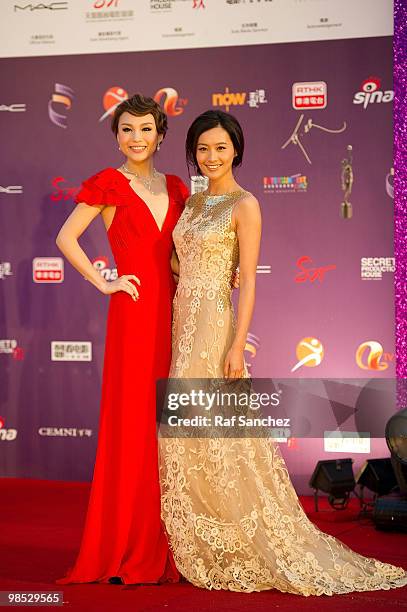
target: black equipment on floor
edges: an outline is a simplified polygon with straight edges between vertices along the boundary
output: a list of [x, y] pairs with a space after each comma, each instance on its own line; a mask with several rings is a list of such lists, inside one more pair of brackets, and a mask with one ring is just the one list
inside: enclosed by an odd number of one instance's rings
[[318, 491], [322, 491], [328, 494], [328, 500], [331, 506], [335, 509], [342, 509], [346, 508], [350, 494], [353, 490], [355, 486], [355, 481], [352, 467], [353, 461], [351, 458], [342, 459], [322, 460], [318, 462], [316, 466], [309, 482], [309, 486], [314, 489], [314, 499], [315, 511], [318, 512]]

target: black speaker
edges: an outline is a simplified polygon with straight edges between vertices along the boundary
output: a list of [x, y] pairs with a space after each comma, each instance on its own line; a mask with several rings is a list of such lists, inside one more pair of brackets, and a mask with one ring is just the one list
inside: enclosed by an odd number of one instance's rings
[[397, 482], [392, 463], [391, 458], [378, 458], [376, 459], [369, 459], [364, 463], [356, 477], [356, 483], [381, 496], [389, 493], [397, 486]]
[[349, 458], [343, 459], [322, 460], [318, 462], [316, 466], [309, 482], [309, 486], [315, 489], [314, 498], [316, 512], [318, 508], [317, 494], [318, 490], [328, 493], [328, 499], [331, 506], [337, 509], [346, 507], [350, 492], [355, 488], [355, 481], [352, 466], [353, 460]]
[[373, 519], [376, 529], [390, 531], [394, 531], [407, 532], [407, 498], [399, 495], [389, 495], [384, 497], [378, 497], [376, 500], [373, 512]]
[[402, 494], [407, 495], [407, 464], [401, 461], [394, 455], [392, 455], [391, 460], [394, 473], [399, 487]]

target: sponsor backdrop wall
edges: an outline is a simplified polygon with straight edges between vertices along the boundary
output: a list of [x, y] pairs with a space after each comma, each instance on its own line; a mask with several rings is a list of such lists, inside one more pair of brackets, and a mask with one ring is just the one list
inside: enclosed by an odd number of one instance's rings
[[[62, 259], [55, 245], [55, 236], [71, 209], [82, 179], [107, 166], [118, 167], [122, 161], [108, 122], [116, 104], [137, 91], [155, 97], [169, 114], [169, 131], [156, 161], [157, 169], [180, 175], [193, 191], [203, 186], [187, 176], [183, 151], [185, 133], [194, 116], [211, 107], [232, 113], [242, 122], [247, 142], [244, 163], [236, 178], [260, 200], [264, 220], [256, 309], [245, 352], [254, 377], [362, 378], [367, 380], [394, 376], [392, 104], [390, 4], [369, 23], [370, 13], [362, 12], [364, 27], [356, 17], [364, 2], [342, 8], [339, 14], [334, 2], [287, 2], [277, 14], [278, 2], [164, 2], [87, 1], [32, 4], [5, 2], [0, 9], [0, 22], [14, 25], [4, 39], [0, 112], [2, 165], [0, 175], [0, 476], [90, 480], [96, 449], [107, 300]], [[308, 493], [308, 480], [317, 460], [351, 456], [355, 461], [355, 470], [369, 457], [388, 456], [384, 439], [335, 440], [327, 439], [292, 439], [280, 444], [298, 492]], [[96, 268], [108, 279], [115, 279], [116, 270], [101, 221], [97, 220], [80, 241]], [[341, 182], [344, 159], [353, 161], [352, 218], [345, 218]], [[344, 431], [349, 412], [332, 401], [331, 410]], [[137, 411], [137, 386], [142, 383], [142, 373], [135, 373], [134, 407]], [[279, 35], [275, 26], [278, 17], [284, 26]], [[288, 29], [288, 16], [296, 29]]]

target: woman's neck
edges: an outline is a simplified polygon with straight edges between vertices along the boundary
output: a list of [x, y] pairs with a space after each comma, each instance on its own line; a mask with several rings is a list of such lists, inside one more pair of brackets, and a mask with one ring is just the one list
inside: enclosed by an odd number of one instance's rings
[[150, 158], [138, 163], [132, 160], [126, 159], [124, 163], [125, 168], [131, 172], [135, 173], [141, 177], [146, 178], [150, 178], [153, 174], [154, 167], [152, 158]]
[[207, 195], [222, 195], [236, 191], [240, 189], [232, 174], [232, 176], [227, 177], [223, 177], [218, 180], [209, 180], [208, 187], [206, 191]]

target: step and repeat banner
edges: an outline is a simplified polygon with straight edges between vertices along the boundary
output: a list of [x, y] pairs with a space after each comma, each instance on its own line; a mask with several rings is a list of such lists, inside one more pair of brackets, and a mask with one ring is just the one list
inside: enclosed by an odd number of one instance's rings
[[[108, 166], [118, 167], [123, 162], [110, 129], [110, 117], [116, 105], [137, 91], [154, 97], [169, 115], [169, 131], [156, 161], [156, 169], [181, 176], [193, 191], [203, 186], [188, 175], [184, 159], [184, 140], [189, 125], [198, 114], [210, 108], [233, 113], [243, 125], [247, 145], [243, 165], [236, 174], [239, 183], [258, 197], [263, 213], [263, 236], [259, 265], [256, 309], [246, 346], [246, 357], [253, 377], [294, 377], [372, 380], [395, 377], [394, 351], [392, 109], [392, 36], [388, 28], [391, 5], [375, 13], [363, 1], [352, 4], [317, 1], [258, 2], [126, 1], [29, 2], [2, 2], [0, 20], [6, 31], [0, 63], [2, 82], [0, 113], [2, 163], [0, 174], [0, 476], [86, 480], [91, 478], [97, 438], [107, 300], [62, 258], [54, 242], [59, 229], [74, 205], [74, 197], [83, 179]], [[344, 439], [293, 439], [280, 443], [297, 491], [308, 494], [308, 480], [317, 461], [324, 458], [353, 457], [356, 470], [367, 458], [389, 455], [383, 438], [353, 438], [347, 423], [350, 409], [337, 398], [329, 406], [339, 426], [350, 435]], [[113, 280], [117, 274], [101, 219], [97, 219], [80, 241], [93, 264], [105, 278]], [[122, 32], [123, 40], [91, 39], [95, 32], [113, 32]], [[351, 173], [354, 187], [344, 203], [344, 190]], [[239, 24], [253, 30], [236, 35]], [[164, 34], [178, 27], [178, 39]], [[288, 3], [291, 26], [286, 20]]]
[[1, 45], [0, 56], [4, 57], [117, 52], [248, 45], [286, 42], [384, 36], [392, 34], [393, 16], [391, 0], [279, 0], [78, 0], [52, 1], [2, 0], [0, 11], [0, 35]]

